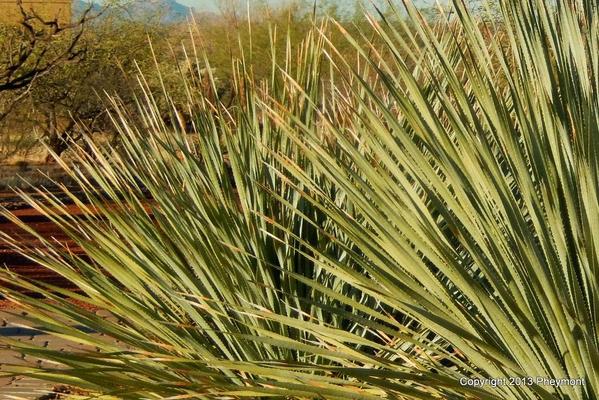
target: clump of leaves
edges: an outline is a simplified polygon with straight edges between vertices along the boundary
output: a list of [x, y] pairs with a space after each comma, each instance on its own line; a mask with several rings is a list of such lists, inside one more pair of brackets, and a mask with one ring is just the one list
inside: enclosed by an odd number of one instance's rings
[[[30, 312], [32, 322], [51, 333], [99, 347], [100, 353], [60, 353], [13, 343], [20, 351], [60, 363], [60, 369], [13, 367], [12, 372], [55, 380], [126, 399], [276, 397], [346, 399], [412, 398], [493, 399], [595, 399], [599, 389], [597, 327], [599, 240], [592, 234], [598, 228], [599, 157], [594, 145], [599, 135], [599, 26], [595, 1], [573, 0], [559, 3], [507, 0], [501, 3], [501, 20], [481, 20], [457, 0], [445, 20], [431, 26], [409, 2], [405, 18], [370, 17], [371, 31], [384, 45], [368, 48], [347, 34], [345, 39], [356, 47], [359, 63], [344, 63], [327, 38], [327, 26], [316, 27], [305, 40], [293, 69], [291, 53], [283, 65], [273, 65], [271, 80], [257, 83], [238, 63], [233, 108], [209, 101], [187, 82], [190, 115], [194, 115], [193, 134], [163, 124], [151, 92], [139, 102], [139, 125], [114, 101], [112, 115], [123, 139], [120, 148], [81, 150], [76, 166], [64, 165], [88, 196], [85, 202], [72, 198], [88, 218], [81, 220], [61, 211], [63, 205], [49, 193], [45, 203], [30, 201], [86, 251], [84, 258], [38, 235], [47, 249], [30, 252], [9, 236], [3, 239], [32, 259], [70, 279], [80, 290], [80, 295], [5, 273], [5, 279], [56, 301], [47, 303], [7, 289], [5, 294]], [[536, 380], [525, 385], [468, 385], [467, 381], [531, 377], [576, 380], [579, 384], [548, 385]], [[115, 320], [102, 320], [61, 297], [81, 299], [113, 313]], [[55, 320], [59, 314], [120, 341], [118, 345]]]

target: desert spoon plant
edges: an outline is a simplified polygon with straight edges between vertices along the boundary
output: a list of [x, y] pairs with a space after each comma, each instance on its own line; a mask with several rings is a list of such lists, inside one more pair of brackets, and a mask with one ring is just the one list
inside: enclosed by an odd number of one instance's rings
[[[231, 108], [207, 99], [182, 77], [189, 96], [188, 112], [195, 117], [192, 133], [162, 123], [152, 93], [144, 92], [135, 119], [114, 101], [111, 112], [122, 139], [120, 147], [79, 152], [77, 163], [63, 166], [76, 178], [87, 199], [71, 196], [88, 217], [81, 220], [61, 211], [60, 199], [48, 193], [43, 203], [22, 195], [86, 250], [83, 258], [49, 239], [39, 238], [48, 248], [31, 250], [4, 234], [4, 240], [34, 260], [68, 278], [80, 291], [67, 291], [5, 273], [4, 280], [45, 296], [44, 300], [4, 288], [5, 295], [28, 311], [31, 322], [54, 335], [95, 346], [101, 351], [57, 352], [16, 342], [8, 343], [23, 353], [55, 362], [56, 368], [3, 366], [2, 373], [29, 375], [125, 399], [325, 398], [330, 399], [596, 399], [599, 394], [599, 150], [599, 5], [593, 0], [504, 0], [499, 18], [488, 21], [455, 0], [450, 13], [435, 22], [424, 20], [410, 2], [402, 12], [369, 16], [372, 28], [364, 37], [377, 39], [377, 46], [348, 34], [345, 39], [356, 47], [356, 60], [343, 62], [328, 39], [326, 24], [320, 25], [304, 40], [297, 57], [274, 55], [271, 81], [252, 81], [251, 66], [242, 60], [235, 65], [235, 101]], [[71, 297], [111, 311], [115, 318], [104, 320], [66, 299]], [[59, 321], [68, 319], [120, 341], [118, 345]]]

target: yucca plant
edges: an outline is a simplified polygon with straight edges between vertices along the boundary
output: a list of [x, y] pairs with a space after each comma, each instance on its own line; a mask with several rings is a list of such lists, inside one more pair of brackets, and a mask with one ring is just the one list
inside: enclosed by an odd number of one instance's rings
[[[235, 103], [229, 108], [193, 90], [194, 83], [181, 80], [188, 92], [188, 113], [194, 116], [193, 134], [163, 123], [153, 94], [146, 91], [139, 103], [138, 116], [131, 116], [114, 100], [111, 112], [122, 139], [118, 148], [80, 149], [75, 165], [62, 164], [85, 193], [85, 200], [64, 188], [87, 218], [70, 217], [57, 197], [47, 193], [42, 202], [21, 194], [81, 246], [88, 257], [77, 256], [52, 241], [39, 237], [48, 248], [32, 251], [4, 234], [4, 240], [37, 262], [67, 277], [80, 291], [67, 291], [5, 273], [4, 280], [43, 295], [43, 300], [4, 288], [4, 294], [28, 311], [31, 322], [53, 334], [98, 347], [100, 352], [63, 353], [10, 342], [20, 352], [57, 362], [56, 369], [14, 367], [6, 371], [65, 383], [122, 399], [204, 398], [451, 399], [596, 399], [599, 389], [598, 302], [599, 228], [599, 158], [596, 146], [599, 135], [599, 6], [592, 0], [553, 2], [503, 0], [500, 20], [485, 21], [456, 0], [451, 13], [435, 23], [425, 20], [410, 2], [391, 22], [385, 14], [370, 17], [372, 32], [384, 46], [370, 48], [365, 40], [345, 35], [356, 48], [358, 62], [345, 64], [327, 38], [327, 24], [317, 26], [305, 40], [295, 61], [289, 52], [281, 64], [274, 53], [271, 81], [255, 82], [245, 60], [236, 63]], [[116, 319], [103, 320], [67, 299], [71, 298], [111, 311]], [[66, 319], [120, 340], [120, 347], [59, 321]]]

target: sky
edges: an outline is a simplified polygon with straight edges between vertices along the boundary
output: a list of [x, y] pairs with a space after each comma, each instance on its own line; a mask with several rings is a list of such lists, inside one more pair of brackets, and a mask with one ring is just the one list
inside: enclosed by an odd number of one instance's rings
[[[181, 4], [188, 6], [193, 7], [199, 10], [213, 10], [213, 11], [218, 9], [217, 5], [220, 0], [176, 0]], [[285, 3], [286, 0], [268, 0], [267, 2], [274, 5], [279, 4]], [[252, 0], [249, 2], [252, 3]]]
[[[209, 10], [214, 11], [218, 9], [217, 6], [219, 0], [176, 0], [180, 3], [187, 6], [193, 7], [199, 10]], [[316, 0], [317, 2], [322, 3], [335, 3], [341, 6], [346, 5], [352, 6], [355, 2], [355, 0]], [[292, 0], [258, 0], [259, 1], [265, 1], [270, 4], [274, 5], [287, 3]], [[242, 4], [247, 3], [247, 0], [235, 0]], [[386, 3], [387, 0], [374, 0], [375, 2]], [[250, 4], [257, 1], [257, 0], [249, 0]], [[312, 0], [306, 0], [310, 2], [314, 0]]]
[[[305, 2], [310, 5], [313, 1], [317, 1], [317, 5], [332, 4], [339, 6], [340, 10], [344, 10], [349, 13], [353, 11], [356, 0], [174, 0], [183, 5], [195, 8], [198, 11], [219, 11], [218, 4], [224, 1], [233, 1], [240, 5], [245, 6], [249, 1], [249, 4], [261, 4], [266, 3], [275, 6], [297, 1]], [[388, 0], [360, 0], [367, 4], [372, 2], [385, 6], [388, 2]], [[436, 0], [413, 0], [415, 4], [427, 4], [436, 3]], [[82, 0], [86, 2], [102, 3], [107, 0]], [[401, 0], [394, 0], [399, 2]]]

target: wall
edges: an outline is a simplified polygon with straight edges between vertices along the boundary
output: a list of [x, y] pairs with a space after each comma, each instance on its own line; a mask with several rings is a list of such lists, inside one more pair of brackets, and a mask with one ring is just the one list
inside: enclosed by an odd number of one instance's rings
[[[63, 23], [70, 22], [72, 15], [72, 2], [69, 0], [41, 0], [33, 1], [23, 0], [23, 6], [25, 10], [33, 10], [44, 19], [49, 20], [53, 20], [56, 18]], [[16, 0], [0, 0], [0, 23], [18, 23], [22, 18], [22, 16]]]

